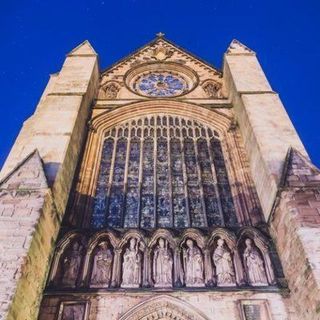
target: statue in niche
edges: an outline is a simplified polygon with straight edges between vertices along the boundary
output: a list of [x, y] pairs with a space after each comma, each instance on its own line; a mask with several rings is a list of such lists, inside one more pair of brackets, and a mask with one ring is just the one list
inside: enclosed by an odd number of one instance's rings
[[124, 254], [123, 259], [123, 263], [122, 267], [123, 269], [123, 273], [121, 287], [126, 288], [136, 288], [140, 287], [141, 282], [142, 258], [141, 254], [139, 251], [139, 242], [135, 238], [131, 238], [129, 248], [127, 248]]
[[116, 85], [112, 83], [108, 85], [105, 88], [105, 97], [108, 99], [115, 99], [117, 97], [119, 90], [118, 86], [116, 86]]
[[154, 252], [153, 265], [153, 273], [154, 277], [155, 287], [172, 287], [172, 275], [173, 259], [172, 254], [168, 246], [168, 242], [161, 237], [158, 242], [158, 245]]
[[113, 254], [106, 241], [102, 241], [98, 246], [98, 249], [95, 254], [93, 262], [93, 269], [91, 278], [90, 287], [109, 287], [111, 277], [112, 267]]
[[81, 253], [82, 249], [82, 246], [77, 242], [76, 242], [72, 245], [72, 249], [64, 259], [62, 269], [63, 269], [62, 284], [63, 285], [69, 287], [74, 287], [76, 284], [76, 282], [80, 268], [82, 257]]
[[185, 276], [185, 282], [187, 287], [200, 287], [204, 286], [204, 281], [203, 270], [204, 272], [203, 258], [200, 249], [194, 244], [193, 240], [189, 239], [186, 241], [187, 249], [183, 249], [183, 261]]
[[235, 284], [235, 273], [234, 269], [231, 255], [228, 249], [226, 248], [224, 239], [220, 238], [217, 242], [217, 247], [214, 251], [213, 255], [213, 259], [216, 269], [217, 281], [217, 285], [220, 286], [234, 286]]
[[249, 239], [249, 238], [245, 240], [246, 248], [243, 255], [245, 268], [247, 272], [248, 280], [249, 284], [253, 286], [263, 286], [268, 285], [268, 282], [266, 276], [263, 260], [262, 260], [259, 252], [254, 246], [251, 239]]

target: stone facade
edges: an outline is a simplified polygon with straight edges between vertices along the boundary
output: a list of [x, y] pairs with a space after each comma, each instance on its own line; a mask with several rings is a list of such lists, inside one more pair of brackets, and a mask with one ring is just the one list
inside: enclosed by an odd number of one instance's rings
[[52, 253], [54, 240], [57, 235], [59, 223], [59, 217], [55, 209], [51, 190], [48, 186], [39, 153], [34, 150], [22, 163], [18, 165], [14, 172], [3, 180], [0, 187], [1, 209], [1, 259], [1, 313], [2, 319], [35, 319], [39, 305], [39, 297], [43, 289], [48, 269], [49, 259]]
[[156, 39], [104, 71], [99, 72], [96, 53], [87, 41], [70, 52], [60, 72], [52, 76], [33, 116], [26, 121], [1, 172], [0, 197], [0, 220], [3, 225], [0, 239], [1, 259], [0, 319], [80, 320], [175, 319], [235, 319], [248, 320], [319, 319], [320, 305], [319, 294], [320, 268], [318, 236], [320, 232], [320, 171], [312, 165], [278, 97], [267, 81], [254, 52], [234, 39], [225, 54], [223, 72], [180, 48], [160, 35]]

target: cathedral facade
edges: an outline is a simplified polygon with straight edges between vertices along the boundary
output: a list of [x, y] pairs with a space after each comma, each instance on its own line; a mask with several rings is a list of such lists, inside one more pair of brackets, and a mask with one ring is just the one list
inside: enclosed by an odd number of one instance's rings
[[34, 113], [24, 124], [3, 168], [0, 187], [1, 257], [0, 319], [79, 320], [277, 320], [320, 319], [320, 191], [320, 172], [311, 162], [276, 92], [272, 90], [253, 51], [236, 40], [232, 41], [224, 56], [222, 71], [171, 42], [160, 33], [155, 39], [105, 70], [99, 70], [97, 54], [87, 40], [68, 54], [60, 72], [52, 75]]

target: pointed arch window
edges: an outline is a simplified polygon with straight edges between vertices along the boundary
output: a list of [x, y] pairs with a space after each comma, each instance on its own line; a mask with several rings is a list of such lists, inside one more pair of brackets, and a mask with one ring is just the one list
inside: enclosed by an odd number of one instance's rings
[[189, 227], [204, 228], [216, 225], [223, 226], [237, 226], [237, 221], [223, 153], [218, 133], [214, 130], [192, 119], [181, 117], [165, 115], [152, 115], [135, 119], [116, 126], [105, 133], [91, 221], [92, 227], [97, 228], [109, 227], [118, 228], [185, 228]]

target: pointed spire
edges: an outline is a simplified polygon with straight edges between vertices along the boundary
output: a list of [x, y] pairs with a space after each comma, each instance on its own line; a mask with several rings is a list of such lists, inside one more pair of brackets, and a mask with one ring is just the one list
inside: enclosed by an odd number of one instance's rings
[[233, 39], [228, 48], [226, 52], [226, 54], [232, 55], [232, 54], [236, 55], [247, 54], [251, 54], [249, 55], [255, 54], [255, 52], [243, 44], [239, 41], [235, 39]]
[[35, 150], [31, 153], [20, 163], [7, 175], [0, 181], [0, 189], [6, 189], [11, 190], [24, 189], [24, 190], [48, 188], [47, 180], [45, 175], [41, 157], [40, 156], [38, 150]]
[[97, 54], [93, 48], [88, 40], [86, 40], [72, 50], [67, 56], [97, 56]]
[[313, 165], [311, 161], [294, 148], [290, 148], [287, 157], [283, 172], [282, 187], [320, 187], [320, 169]]

